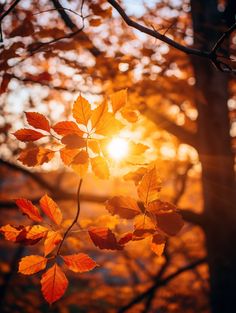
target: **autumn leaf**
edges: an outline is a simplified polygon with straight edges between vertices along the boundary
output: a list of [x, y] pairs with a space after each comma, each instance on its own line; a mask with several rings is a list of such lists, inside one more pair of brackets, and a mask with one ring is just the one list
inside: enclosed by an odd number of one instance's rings
[[99, 18], [94, 18], [89, 21], [90, 26], [97, 27], [101, 24], [102, 20]]
[[95, 175], [99, 178], [104, 179], [108, 179], [110, 174], [109, 172], [109, 168], [106, 161], [103, 157], [99, 156], [91, 159], [91, 163], [92, 169]]
[[82, 178], [83, 177], [87, 174], [88, 169], [89, 165], [89, 160], [85, 163], [80, 163], [82, 164], [76, 163], [78, 164], [72, 163], [72, 165], [71, 166], [74, 171], [78, 176]]
[[71, 121], [62, 121], [57, 123], [51, 128], [58, 134], [64, 136], [72, 134], [77, 134], [77, 135], [82, 137], [83, 133], [79, 128], [75, 122]]
[[45, 137], [45, 135], [37, 131], [30, 129], [21, 129], [12, 134], [17, 138], [17, 139], [24, 142], [35, 141], [43, 137]]
[[86, 146], [86, 141], [85, 139], [81, 137], [76, 134], [68, 134], [61, 139], [61, 143], [67, 146], [66, 147], [66, 148], [71, 149], [75, 149], [82, 148]]
[[118, 111], [121, 107], [124, 107], [127, 103], [127, 89], [123, 89], [110, 95], [110, 98], [113, 110], [114, 113]]
[[84, 98], [80, 95], [76, 100], [74, 103], [72, 112], [73, 116], [79, 125], [80, 124], [87, 125], [88, 122], [91, 116], [91, 110], [89, 102]]
[[31, 225], [27, 231], [26, 235], [26, 239], [32, 240], [36, 240], [44, 238], [47, 234], [48, 230], [49, 229], [41, 225], [33, 225], [32, 227]]
[[131, 141], [130, 143], [129, 141], [129, 146], [130, 154], [138, 155], [143, 154], [148, 148], [149, 150], [149, 147], [141, 143], [135, 143]]
[[133, 180], [136, 186], [137, 185], [138, 185], [142, 178], [146, 172], [147, 171], [146, 168], [142, 167], [139, 168], [135, 171], [134, 172], [130, 172], [123, 176], [124, 180], [129, 181], [129, 180]]
[[106, 117], [106, 113], [108, 113], [108, 105], [106, 100], [104, 100], [97, 108], [92, 111], [91, 117], [92, 127], [93, 129], [96, 128], [99, 123], [103, 123], [102, 122]]
[[144, 202], [145, 205], [157, 199], [158, 199], [160, 190], [161, 188], [161, 182], [157, 175], [157, 172], [155, 166], [154, 168], [148, 171], [143, 177], [137, 189], [138, 194], [141, 201]]
[[74, 158], [73, 160], [73, 164], [84, 164], [88, 163], [89, 156], [88, 154], [85, 150], [81, 150]]
[[95, 129], [96, 134], [104, 136], [109, 136], [114, 135], [114, 134], [119, 132], [123, 127], [123, 124], [115, 118], [113, 113], [108, 112], [104, 114], [102, 119], [100, 119], [98, 123], [96, 125], [96, 131]]
[[101, 249], [116, 250], [121, 250], [123, 247], [118, 243], [116, 238], [114, 234], [109, 228], [101, 227], [93, 227], [95, 228], [90, 228], [88, 232], [89, 232], [90, 237], [94, 244], [96, 246]]
[[34, 147], [36, 148], [27, 149], [22, 151], [19, 156], [18, 159], [21, 163], [29, 167], [33, 167], [36, 166], [41, 165], [48, 162], [54, 157], [55, 153], [54, 151], [40, 147]]
[[61, 269], [57, 264], [55, 264], [50, 268], [42, 275], [41, 284], [41, 289], [44, 297], [47, 302], [51, 304], [61, 298], [65, 292], [68, 286], [68, 281], [64, 273]]
[[106, 209], [113, 215], [117, 214], [118, 215], [122, 218], [128, 219], [132, 219], [133, 218], [137, 215], [141, 213], [141, 211], [137, 203], [137, 201], [129, 197], [119, 196], [120, 197], [116, 196], [106, 202]]
[[60, 233], [59, 232], [50, 230], [49, 232], [48, 230], [47, 236], [44, 243], [44, 255], [46, 256], [52, 252], [58, 244], [62, 241], [62, 237]]
[[158, 234], [155, 234], [152, 239], [151, 248], [152, 251], [159, 256], [161, 256], [163, 253], [165, 246], [165, 239], [162, 235]]
[[123, 245], [124, 245], [133, 239], [133, 233], [130, 232], [125, 234], [119, 239], [118, 244]]
[[15, 227], [9, 224], [5, 225], [0, 228], [0, 233], [2, 233], [4, 235], [5, 239], [14, 242], [16, 242], [17, 238], [21, 232], [24, 227], [25, 226], [21, 226]]
[[19, 264], [18, 272], [19, 272], [25, 275], [30, 275], [38, 272], [44, 269], [46, 269], [45, 268], [47, 264], [47, 258], [37, 255], [32, 255], [22, 258]]
[[80, 273], [86, 272], [91, 270], [97, 266], [96, 262], [92, 259], [86, 254], [82, 253], [77, 254], [64, 256], [61, 256], [63, 259], [68, 268], [72, 271]]
[[138, 117], [137, 112], [134, 111], [129, 109], [123, 108], [121, 111], [121, 113], [122, 117], [128, 121], [128, 122], [132, 123], [136, 123], [138, 121]]
[[156, 227], [152, 219], [145, 215], [139, 215], [135, 217], [134, 222], [134, 226], [133, 239], [142, 239], [149, 236], [153, 235], [156, 231]]
[[55, 201], [52, 199], [46, 194], [40, 200], [40, 206], [45, 214], [55, 223], [58, 225], [60, 225], [62, 220], [62, 215], [61, 211]]
[[30, 202], [32, 201], [23, 198], [15, 200], [15, 202], [18, 207], [23, 214], [26, 215], [32, 220], [36, 222], [40, 222], [42, 221], [42, 217], [40, 215], [38, 208], [32, 204], [34, 203]]
[[50, 132], [50, 125], [48, 119], [42, 114], [35, 112], [25, 112], [28, 124], [33, 127], [37, 129], [40, 129], [45, 131]]
[[61, 159], [65, 165], [70, 165], [73, 161], [74, 157], [77, 155], [79, 150], [77, 149], [70, 149], [64, 148], [60, 150], [60, 155]]
[[153, 216], [155, 216], [157, 225], [158, 228], [165, 233], [170, 236], [174, 236], [175, 235], [180, 231], [184, 224], [183, 218], [177, 210], [177, 208], [172, 204], [158, 200], [149, 204], [147, 209], [149, 213]]

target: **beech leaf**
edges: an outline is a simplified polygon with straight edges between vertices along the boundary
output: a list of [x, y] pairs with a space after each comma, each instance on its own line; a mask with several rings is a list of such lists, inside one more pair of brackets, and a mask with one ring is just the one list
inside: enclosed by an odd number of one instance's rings
[[72, 111], [73, 115], [73, 116], [77, 122], [77, 123], [85, 125], [87, 125], [88, 122], [91, 116], [91, 110], [89, 102], [84, 98], [80, 95], [76, 100], [74, 103]]
[[90, 237], [94, 244], [96, 246], [101, 249], [116, 250], [121, 250], [123, 247], [118, 243], [116, 238], [114, 234], [109, 228], [103, 227], [93, 227], [95, 228], [90, 228], [88, 232], [89, 232]]
[[49, 232], [48, 230], [47, 236], [44, 243], [44, 255], [46, 256], [52, 252], [58, 244], [62, 241], [62, 237], [61, 234], [56, 231], [54, 231], [50, 230]]
[[62, 220], [62, 215], [61, 211], [55, 201], [46, 194], [40, 200], [40, 206], [45, 214], [55, 223], [58, 225], [60, 225]]
[[26, 215], [32, 220], [37, 222], [41, 222], [42, 221], [42, 217], [40, 215], [39, 211], [37, 207], [33, 205], [33, 203], [29, 200], [23, 198], [15, 200], [16, 205], [18, 206], [21, 212], [25, 215]]
[[19, 140], [25, 142], [35, 141], [41, 139], [39, 138], [45, 137], [45, 135], [37, 131], [30, 129], [21, 129], [12, 134]]
[[64, 256], [61, 256], [63, 259], [68, 268], [72, 271], [80, 273], [89, 271], [96, 267], [97, 266], [96, 262], [92, 259], [86, 254], [82, 253], [77, 254]]
[[30, 255], [32, 256], [27, 256], [22, 258], [19, 264], [19, 268], [18, 271], [23, 274], [26, 275], [30, 275], [38, 272], [44, 269], [46, 269], [45, 268], [47, 264], [47, 258], [37, 255]]
[[45, 131], [50, 132], [50, 125], [48, 119], [42, 114], [35, 112], [25, 112], [28, 124], [33, 127], [37, 129], [40, 129]]
[[119, 196], [120, 197], [116, 196], [106, 202], [106, 209], [113, 215], [117, 214], [118, 215], [122, 218], [128, 219], [132, 219], [133, 218], [137, 215], [141, 213], [141, 211], [137, 203], [137, 201], [129, 197]]

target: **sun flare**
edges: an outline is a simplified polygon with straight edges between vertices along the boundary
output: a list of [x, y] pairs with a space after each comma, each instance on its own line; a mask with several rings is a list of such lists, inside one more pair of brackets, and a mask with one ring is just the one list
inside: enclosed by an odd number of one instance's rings
[[128, 151], [129, 149], [127, 140], [126, 140], [122, 138], [113, 138], [109, 144], [108, 145], [107, 149], [110, 156], [112, 158], [116, 160], [120, 160], [125, 157], [128, 153]]

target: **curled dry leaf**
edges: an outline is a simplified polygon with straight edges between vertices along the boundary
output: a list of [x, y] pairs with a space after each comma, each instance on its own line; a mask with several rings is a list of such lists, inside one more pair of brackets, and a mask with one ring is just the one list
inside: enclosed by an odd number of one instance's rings
[[54, 200], [51, 198], [46, 194], [40, 200], [40, 206], [45, 214], [52, 220], [55, 224], [60, 225], [62, 220], [62, 214], [60, 209]]
[[129, 219], [131, 219], [141, 213], [141, 211], [138, 205], [137, 201], [129, 197], [119, 196], [120, 197], [116, 196], [106, 202], [106, 209], [113, 215], [117, 214], [118, 215], [122, 218]]
[[27, 120], [28, 124], [33, 127], [37, 129], [40, 129], [45, 131], [50, 132], [50, 125], [48, 119], [42, 114], [35, 112], [27, 112], [25, 113]]
[[82, 253], [77, 254], [64, 256], [61, 256], [63, 259], [68, 268], [72, 271], [80, 273], [86, 272], [91, 270], [97, 266], [96, 262], [92, 259], [86, 254]]
[[15, 202], [16, 204], [19, 208], [21, 212], [25, 215], [26, 215], [32, 220], [36, 222], [40, 222], [42, 221], [42, 217], [40, 215], [39, 211], [37, 207], [33, 205], [33, 203], [29, 200], [22, 198], [21, 199], [17, 199]]
[[94, 244], [96, 246], [101, 249], [116, 250], [121, 250], [123, 247], [118, 243], [116, 238], [114, 234], [109, 228], [101, 227], [93, 227], [95, 228], [90, 228], [88, 232], [89, 232], [90, 237]]
[[64, 273], [61, 269], [57, 264], [55, 264], [50, 268], [42, 275], [41, 284], [41, 289], [44, 297], [47, 302], [51, 304], [53, 303], [62, 297], [66, 290], [68, 286], [68, 281]]
[[23, 274], [26, 275], [30, 275], [38, 272], [44, 269], [46, 269], [45, 268], [47, 264], [47, 258], [37, 255], [31, 255], [23, 258], [21, 260], [19, 264], [19, 268], [18, 271]]

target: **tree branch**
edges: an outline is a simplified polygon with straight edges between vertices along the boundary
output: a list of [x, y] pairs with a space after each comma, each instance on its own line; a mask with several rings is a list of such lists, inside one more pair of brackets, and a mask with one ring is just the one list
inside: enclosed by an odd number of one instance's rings
[[179, 269], [175, 272], [171, 274], [160, 280], [158, 280], [149, 288], [144, 292], [139, 295], [135, 298], [129, 303], [118, 310], [118, 313], [123, 313], [125, 312], [134, 305], [140, 302], [146, 298], [148, 296], [161, 287], [166, 285], [167, 283], [181, 274], [187, 271], [191, 270], [200, 265], [206, 262], [206, 258], [202, 258], [186, 266]]
[[106, 1], [112, 5], [117, 11], [123, 19], [127, 25], [133, 27], [141, 32], [160, 40], [166, 43], [172, 47], [189, 55], [193, 55], [209, 59], [218, 69], [224, 72], [235, 72], [235, 70], [231, 69], [228, 65], [219, 60], [217, 54], [216, 56], [216, 51], [219, 46], [224, 40], [227, 37], [234, 31], [236, 27], [236, 23], [231, 26], [221, 37], [217, 42], [211, 51], [206, 51], [188, 47], [181, 44], [171, 39], [164, 34], [162, 34], [155, 30], [147, 27], [136, 22], [129, 17], [124, 10], [116, 0], [108, 0]]

